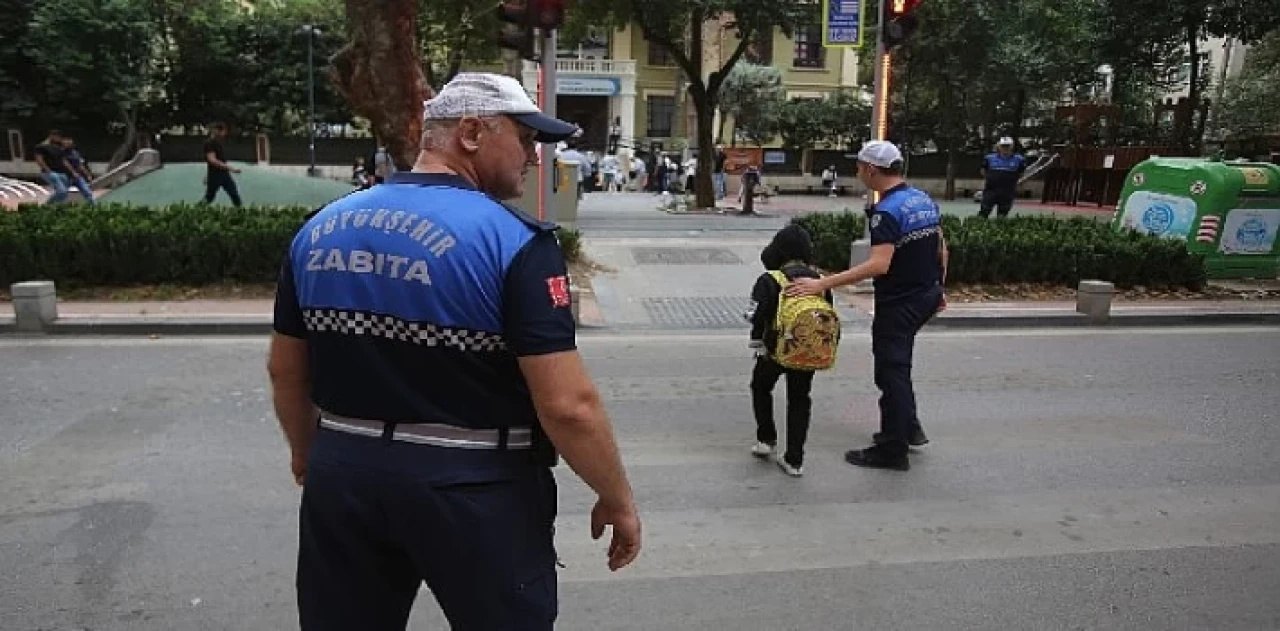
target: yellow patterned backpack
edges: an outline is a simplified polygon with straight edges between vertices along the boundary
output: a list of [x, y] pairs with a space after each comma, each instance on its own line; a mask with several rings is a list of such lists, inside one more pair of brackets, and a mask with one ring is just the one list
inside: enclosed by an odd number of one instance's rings
[[828, 370], [836, 363], [837, 349], [841, 335], [841, 327], [839, 317], [833, 306], [821, 295], [790, 297], [784, 293], [789, 281], [782, 271], [769, 271], [781, 288], [775, 325], [778, 336], [776, 347], [773, 352], [773, 359], [784, 368], [811, 371]]

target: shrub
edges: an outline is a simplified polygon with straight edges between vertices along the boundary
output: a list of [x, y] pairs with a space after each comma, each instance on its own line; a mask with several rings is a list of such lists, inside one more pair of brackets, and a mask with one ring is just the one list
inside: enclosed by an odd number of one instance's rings
[[[1108, 224], [1081, 217], [1062, 219], [1046, 216], [1015, 217], [1003, 220], [989, 220], [973, 217], [964, 220], [945, 215], [943, 225], [950, 251], [948, 283], [1039, 283], [1075, 286], [1081, 278], [1110, 281], [1123, 288], [1137, 286], [1202, 288], [1206, 279], [1202, 256], [1188, 253], [1184, 242], [1159, 238], [1131, 231], [1116, 233]], [[849, 244], [862, 236], [862, 215], [850, 212], [838, 214], [815, 214], [798, 217], [794, 221], [807, 229], [814, 239], [819, 266], [837, 272], [848, 267]]]
[[[0, 287], [24, 280], [45, 279], [70, 287], [173, 283], [197, 285], [226, 281], [241, 282], [273, 282], [287, 247], [312, 207], [229, 207], [180, 204], [157, 208], [114, 205], [86, 206], [24, 206], [17, 212], [0, 212]], [[567, 259], [574, 260], [581, 253], [578, 233], [561, 230], [560, 240]]]
[[567, 262], [577, 262], [581, 257], [581, 233], [576, 230], [572, 230], [561, 228], [557, 234], [559, 244]]

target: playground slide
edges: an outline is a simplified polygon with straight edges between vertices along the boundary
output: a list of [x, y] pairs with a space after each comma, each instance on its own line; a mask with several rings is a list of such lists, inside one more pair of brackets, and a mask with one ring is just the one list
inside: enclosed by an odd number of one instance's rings
[[132, 159], [97, 177], [90, 183], [93, 189], [113, 188], [154, 170], [162, 166], [160, 154], [156, 149], [145, 148], [138, 151]]
[[1060, 154], [1056, 153], [1048, 156], [1041, 155], [1027, 170], [1019, 180], [1019, 184], [1024, 182], [1037, 175], [1049, 167], [1060, 158]]

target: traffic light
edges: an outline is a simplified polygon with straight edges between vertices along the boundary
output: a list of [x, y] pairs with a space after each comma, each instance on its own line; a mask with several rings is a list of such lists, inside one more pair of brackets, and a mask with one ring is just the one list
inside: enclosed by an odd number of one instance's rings
[[522, 58], [535, 61], [539, 59], [535, 53], [536, 29], [540, 29], [544, 32], [560, 28], [564, 22], [565, 12], [565, 0], [509, 0], [499, 7], [499, 18], [505, 23], [498, 39], [498, 43], [501, 48], [518, 51]]
[[565, 16], [565, 0], [527, 0], [530, 11], [533, 16], [534, 25], [546, 31], [558, 29], [562, 26]]
[[881, 0], [882, 6], [882, 34], [885, 50], [889, 51], [903, 44], [919, 28], [919, 19], [914, 13], [923, 0]]
[[535, 25], [531, 19], [532, 15], [528, 10], [526, 3], [533, 0], [525, 0], [525, 2], [504, 2], [499, 8], [499, 16], [503, 24], [497, 41], [500, 48], [513, 50], [518, 52], [521, 58], [529, 60], [537, 60], [535, 49]]

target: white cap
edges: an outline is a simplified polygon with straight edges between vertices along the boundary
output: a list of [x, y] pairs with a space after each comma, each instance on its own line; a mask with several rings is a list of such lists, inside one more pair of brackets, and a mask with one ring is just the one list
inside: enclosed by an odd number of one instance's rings
[[896, 162], [901, 162], [903, 158], [901, 153], [895, 145], [887, 141], [876, 140], [867, 142], [858, 153], [857, 160], [880, 168], [889, 168]]
[[1014, 140], [1010, 137], [1006, 136], [1001, 138], [1000, 138], [997, 144], [999, 146], [1014, 146]]
[[543, 114], [519, 82], [512, 77], [490, 73], [467, 72], [458, 74], [441, 89], [435, 96], [424, 103], [424, 120], [452, 120], [466, 117], [509, 116], [521, 124], [537, 131], [536, 140], [543, 142], [556, 142], [569, 137], [579, 130], [578, 126]]

